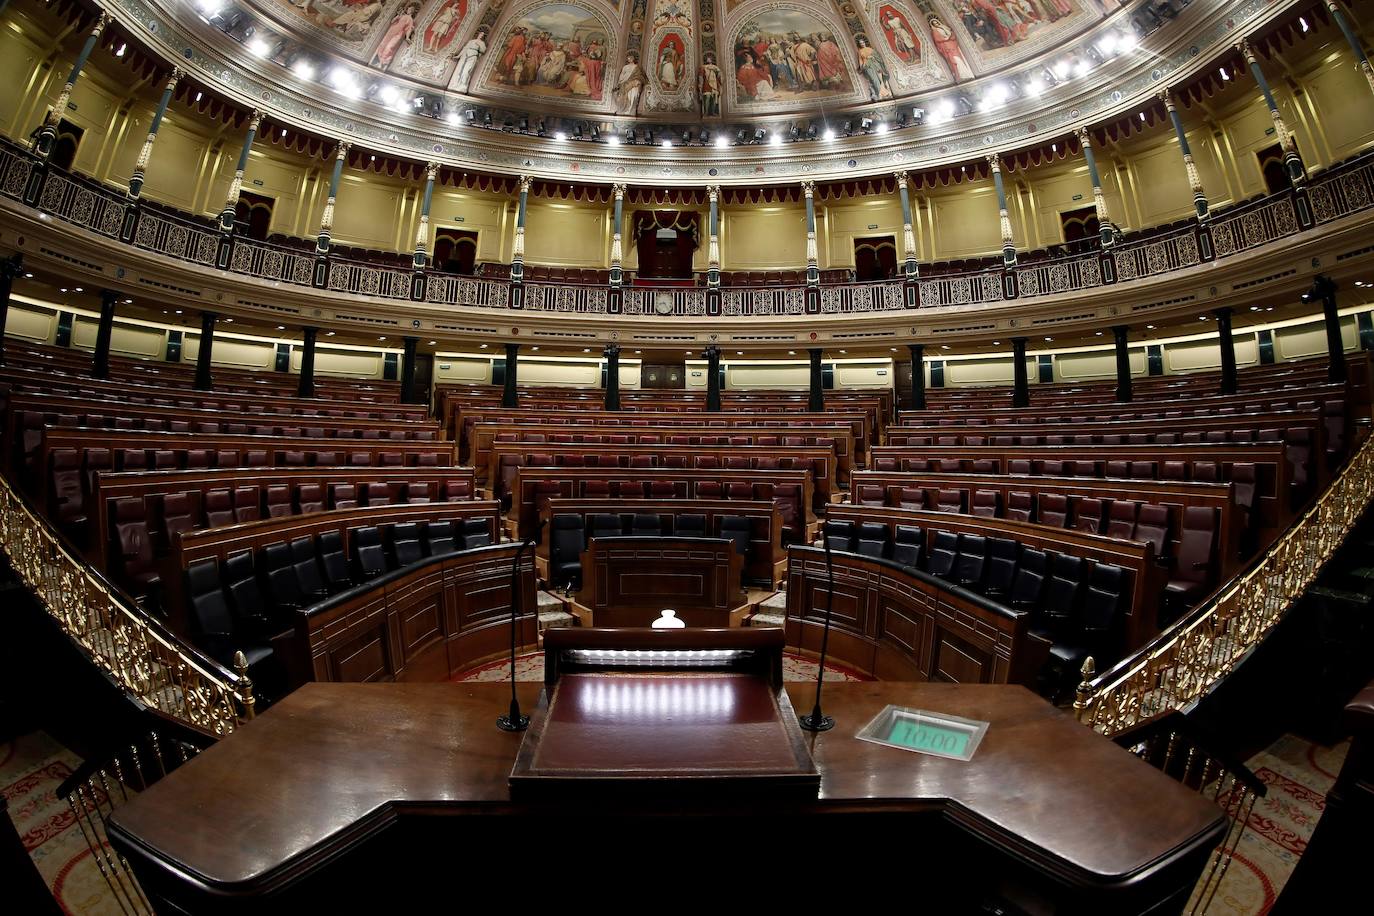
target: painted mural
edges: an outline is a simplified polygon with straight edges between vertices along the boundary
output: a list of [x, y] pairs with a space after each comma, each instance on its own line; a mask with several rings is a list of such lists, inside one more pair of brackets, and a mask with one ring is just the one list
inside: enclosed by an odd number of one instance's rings
[[649, 78], [646, 91], [645, 110], [660, 111], [695, 111], [698, 105], [693, 12], [690, 0], [657, 0], [651, 21], [651, 38], [648, 45], [652, 66], [645, 69]]
[[[840, 45], [849, 39], [810, 11], [792, 7], [775, 7], [746, 16], [736, 29], [733, 42], [733, 101], [740, 107], [774, 104], [791, 104], [808, 100], [850, 95], [855, 90], [855, 74]], [[860, 58], [868, 50], [868, 60], [874, 71], [883, 71], [877, 86], [885, 86], [885, 68], [865, 42], [855, 51]]]
[[320, 30], [339, 44], [356, 48], [370, 44], [376, 33], [391, 17], [383, 15], [388, 4], [382, 0], [290, 0], [280, 5], [292, 11], [294, 15]]
[[[1105, 6], [1114, 4], [1114, 0], [916, 0], [933, 33], [937, 30], [951, 33], [958, 37], [958, 54], [947, 44], [942, 54], [956, 79], [967, 79], [974, 73], [999, 68], [1035, 55], [1072, 36], [1100, 17]], [[968, 75], [954, 72], [966, 68]], [[950, 60], [963, 60], [961, 66]]]
[[550, 3], [532, 7], [515, 17], [487, 56], [485, 85], [491, 89], [531, 96], [574, 101], [600, 102], [608, 96], [607, 66], [614, 46], [614, 34], [605, 18], [587, 6], [570, 3]]

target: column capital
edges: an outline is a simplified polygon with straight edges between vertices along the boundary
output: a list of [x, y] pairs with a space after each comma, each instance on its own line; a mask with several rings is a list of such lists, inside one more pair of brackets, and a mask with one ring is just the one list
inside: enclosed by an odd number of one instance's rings
[[90, 34], [97, 37], [101, 34], [110, 21], [110, 16], [108, 12], [102, 11], [96, 20]]
[[1340, 4], [1335, 0], [1326, 0], [1325, 5], [1328, 10], [1334, 13], [1342, 12]]
[[441, 165], [438, 161], [431, 161], [426, 164], [426, 180], [433, 183], [437, 178]]
[[614, 357], [618, 357], [621, 351], [620, 345], [614, 343], [606, 345], [603, 349], [603, 356], [609, 358]]
[[709, 201], [719, 203], [720, 195], [721, 190], [719, 185], [708, 185], [706, 189]]
[[338, 160], [344, 160], [351, 148], [351, 142], [342, 139], [336, 142], [335, 157]]
[[1247, 38], [1242, 38], [1235, 46], [1236, 50], [1242, 54], [1248, 64], [1253, 65], [1257, 65], [1258, 61], [1256, 53]]
[[900, 190], [904, 190], [908, 188], [909, 184], [909, 173], [905, 170], [899, 170], [894, 173], [894, 177]]
[[616, 183], [612, 185], [613, 198], [618, 201], [623, 201], [627, 191], [627, 185], [624, 183]]
[[1164, 87], [1155, 95], [1165, 106], [1167, 111], [1174, 112], [1175, 107], [1169, 87]]
[[520, 175], [518, 178], [518, 191], [522, 194], [527, 194], [531, 187], [533, 179], [530, 175]]
[[913, 357], [920, 357], [924, 355], [925, 343], [910, 343], [906, 345]]
[[801, 182], [801, 186], [805, 197], [808, 199], [814, 198], [815, 188], [815, 181], [807, 179]]
[[1082, 147], [1086, 149], [1091, 147], [1091, 133], [1087, 126], [1083, 126], [1075, 129], [1075, 135], [1079, 141]]
[[17, 253], [7, 258], [0, 259], [0, 276], [8, 280], [12, 280], [22, 275], [23, 271], [23, 257], [22, 253]]
[[994, 173], [1000, 172], [1000, 154], [996, 152], [986, 155], [986, 159]]
[[265, 113], [260, 110], [254, 109], [251, 114], [249, 120], [248, 130], [252, 132], [257, 132]]
[[722, 351], [716, 344], [709, 344], [702, 352], [702, 358], [709, 360], [713, 358], [719, 358]]
[[169, 74], [167, 82], [165, 86], [165, 90], [174, 90], [179, 81], [184, 77], [185, 73], [179, 66], [173, 66]]
[[1228, 306], [1223, 306], [1213, 310], [1213, 315], [1219, 319], [1228, 319], [1233, 315], [1234, 311], [1232, 307]]

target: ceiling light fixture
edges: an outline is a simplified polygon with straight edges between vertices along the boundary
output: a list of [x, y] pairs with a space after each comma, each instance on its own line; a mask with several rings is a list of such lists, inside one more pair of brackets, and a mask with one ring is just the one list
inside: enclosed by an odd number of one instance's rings
[[729, 138], [724, 134], [718, 134], [715, 140], [715, 144], [716, 148], [721, 149], [727, 148], [729, 145]]
[[824, 140], [828, 141], [832, 141], [836, 138], [836, 134], [833, 128], [827, 127], [824, 132], [823, 135]]
[[297, 61], [292, 68], [297, 77], [303, 80], [312, 80], [315, 74], [315, 67], [307, 60], [302, 59]]

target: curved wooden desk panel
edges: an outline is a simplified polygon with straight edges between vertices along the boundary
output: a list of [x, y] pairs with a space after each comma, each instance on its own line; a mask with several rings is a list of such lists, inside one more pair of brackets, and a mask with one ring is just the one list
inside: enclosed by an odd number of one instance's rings
[[[585, 525], [589, 516], [596, 514], [612, 514], [623, 516], [638, 513], [650, 513], [673, 520], [673, 531], [678, 515], [694, 515], [703, 517], [706, 533], [718, 532], [719, 520], [726, 516], [740, 516], [751, 519], [753, 526], [751, 533], [751, 558], [746, 560], [742, 573], [745, 578], [757, 581], [775, 581], [775, 567], [786, 559], [782, 547], [782, 523], [776, 504], [765, 502], [695, 499], [630, 499], [596, 500], [584, 499], [546, 499], [540, 509], [540, 519], [550, 524], [554, 515], [573, 514], [582, 516]], [[546, 536], [536, 547], [536, 556], [545, 563], [549, 562], [550, 538]]]
[[874, 507], [845, 504], [833, 506], [827, 514], [827, 521], [878, 522], [895, 532], [896, 526], [907, 525], [925, 530], [928, 545], [931, 529], [1012, 539], [1026, 546], [1062, 553], [1124, 568], [1131, 578], [1130, 603], [1122, 610], [1125, 617], [1122, 630], [1122, 653], [1140, 647], [1158, 632], [1158, 612], [1161, 595], [1168, 579], [1167, 570], [1157, 563], [1152, 547], [1147, 543], [1118, 539], [1071, 529], [1060, 529], [1016, 520], [888, 507]]
[[702, 482], [760, 484], [801, 487], [801, 509], [807, 517], [798, 519], [797, 529], [791, 533], [796, 541], [804, 540], [804, 525], [812, 516], [812, 474], [808, 471], [798, 470], [776, 471], [750, 470], [637, 468], [594, 469], [559, 467], [555, 468], [520, 468], [517, 473], [509, 517], [517, 523], [520, 536], [527, 536], [538, 517], [539, 510], [535, 497], [535, 486], [542, 482], [557, 482], [559, 490], [557, 496], [545, 495], [541, 499], [586, 499], [586, 484], [591, 481], [614, 482], [625, 480], [672, 483], [678, 492], [674, 499], [694, 499]]
[[[664, 879], [664, 863], [684, 863], [731, 828], [765, 833], [745, 843], [777, 844], [822, 831], [831, 838], [817, 872], [850, 894], [879, 877], [912, 882], [906, 890], [931, 903], [977, 903], [991, 890], [1040, 912], [1128, 914], [1179, 910], [1224, 826], [1221, 810], [1020, 687], [873, 682], [827, 684], [825, 709], [836, 718], [836, 729], [806, 738], [821, 777], [820, 798], [804, 802], [638, 801], [578, 806], [512, 802], [507, 780], [523, 735], [498, 731], [493, 721], [510, 703], [506, 684], [309, 684], [115, 811], [108, 831], [160, 911], [182, 910], [199, 914], [346, 911], [383, 893], [394, 908], [453, 895], [456, 880], [526, 879], [586, 869], [577, 849], [614, 845], [618, 862], [615, 892], [669, 890], [678, 899], [720, 898], [720, 883]], [[946, 712], [991, 723], [975, 757], [966, 764], [856, 741], [854, 734], [888, 703]], [[544, 861], [530, 847], [575, 824], [567, 850]], [[755, 892], [740, 885], [730, 893], [776, 903], [780, 885], [764, 881]], [[794, 709], [810, 709], [815, 686], [785, 685]], [[517, 684], [523, 708], [534, 709], [542, 684]], [[945, 887], [973, 897], [941, 895]]]
[[735, 551], [733, 543], [727, 539], [623, 536], [592, 539], [581, 557], [583, 580], [578, 602], [592, 611], [592, 621], [583, 621], [583, 626], [608, 627], [649, 627], [664, 608], [673, 608], [688, 627], [731, 627], [731, 612], [743, 605], [740, 583], [741, 558]]
[[[833, 659], [882, 680], [950, 681], [957, 683], [1032, 683], [1049, 655], [1050, 643], [1030, 634], [1031, 613], [1006, 607], [919, 571], [912, 571], [889, 561], [833, 551], [834, 597], [828, 652]], [[819, 652], [829, 591], [824, 550], [817, 548], [789, 547], [786, 630], [789, 644], [814, 653]]]
[[[511, 597], [511, 567], [519, 545], [509, 542], [432, 558], [366, 582], [298, 612], [295, 633], [295, 664], [304, 667], [316, 681], [438, 681], [509, 650]], [[536, 642], [536, 589], [533, 558], [527, 550], [521, 564], [519, 579], [521, 609], [517, 625], [517, 644], [525, 648]]]

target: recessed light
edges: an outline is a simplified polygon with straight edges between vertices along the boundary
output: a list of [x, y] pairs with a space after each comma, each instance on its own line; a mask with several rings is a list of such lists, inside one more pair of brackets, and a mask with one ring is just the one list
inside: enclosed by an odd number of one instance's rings
[[285, 330], [285, 326], [281, 325], [279, 325], [275, 328], [279, 331], [283, 331]]
[[433, 340], [429, 340], [431, 341], [428, 341], [428, 345], [436, 345], [437, 341]]
[[330, 337], [335, 336], [335, 331], [330, 330], [326, 332], [326, 336]]
[[789, 350], [788, 353], [790, 355], [796, 355], [796, 351], [794, 350]]
[[67, 288], [61, 288], [58, 290], [62, 293], [66, 293], [68, 292]]
[[661, 148], [668, 149], [672, 148], [672, 143], [670, 139], [664, 139], [661, 143]]
[[590, 348], [583, 348], [582, 352], [585, 353], [590, 353]]
[[737, 353], [737, 355], [744, 355], [744, 351], [740, 350], [742, 351], [736, 351]]
[[76, 287], [74, 290], [75, 292], [80, 293], [84, 291], [85, 290], [81, 287]]
[[384, 336], [379, 336], [379, 341], [386, 341], [388, 337]]
[[1105, 332], [1098, 330], [1100, 331], [1095, 332], [1095, 336], [1103, 336]]
[[485, 343], [481, 343], [483, 344], [480, 344], [480, 348], [484, 349], [488, 348], [489, 345]]
[[836, 138], [836, 134], [833, 128], [827, 127], [823, 134], [823, 138], [827, 141], [832, 141]]
[[34, 273], [29, 272], [24, 275], [26, 279], [31, 279], [34, 277]]
[[1150, 330], [1154, 330], [1155, 326], [1153, 324], [1149, 324], [1145, 327]]
[[1054, 338], [1047, 336], [1043, 339], [1047, 342], [1052, 342]]
[[531, 347], [532, 351], [536, 352], [540, 350], [540, 346], [535, 346]]
[[715, 140], [715, 144], [716, 148], [721, 149], [727, 148], [729, 145], [729, 138], [724, 134], [719, 134]]

